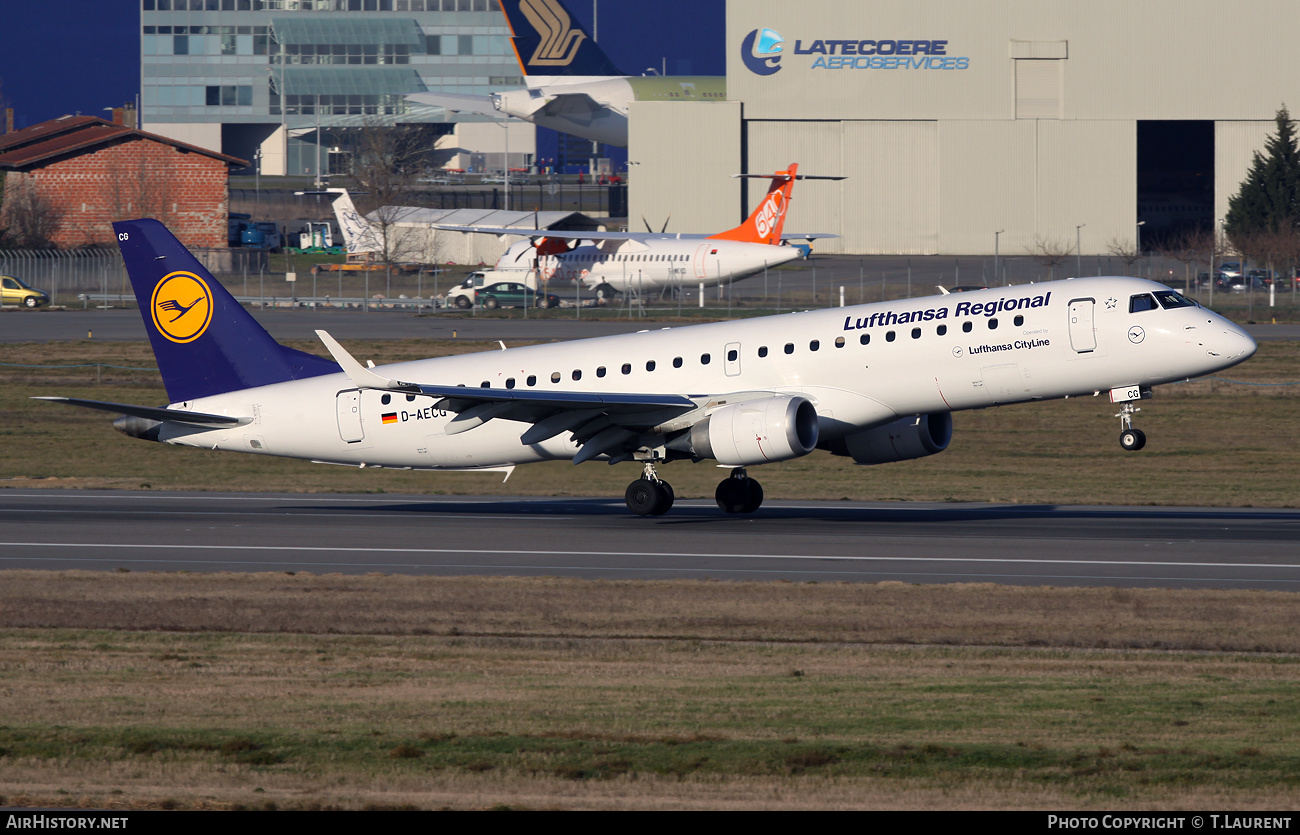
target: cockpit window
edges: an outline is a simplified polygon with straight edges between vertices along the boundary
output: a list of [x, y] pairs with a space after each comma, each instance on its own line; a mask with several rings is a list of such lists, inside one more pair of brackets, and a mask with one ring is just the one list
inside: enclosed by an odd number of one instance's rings
[[1133, 313], [1157, 309], [1157, 305], [1155, 299], [1149, 294], [1134, 295], [1130, 299], [1130, 313]]
[[1154, 294], [1162, 307], [1166, 309], [1170, 309], [1188, 307], [1196, 307], [1197, 303], [1175, 291], [1169, 291], [1158, 291]]

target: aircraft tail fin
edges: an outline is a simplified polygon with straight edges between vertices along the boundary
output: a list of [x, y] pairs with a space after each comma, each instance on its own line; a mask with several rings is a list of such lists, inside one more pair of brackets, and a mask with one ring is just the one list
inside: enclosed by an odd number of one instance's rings
[[[790, 164], [787, 170], [776, 171], [772, 176], [768, 192], [744, 223], [735, 228], [709, 237], [719, 239], [776, 245], [780, 244], [789, 202], [795, 180], [804, 178], [797, 176], [798, 164]], [[759, 175], [738, 175], [744, 177], [753, 177]]]
[[349, 255], [381, 252], [383, 248], [369, 221], [356, 210], [348, 190], [344, 188], [331, 188], [326, 191], [336, 195], [332, 204], [338, 225], [344, 237], [345, 246]]
[[573, 18], [561, 0], [501, 0], [501, 7], [512, 34], [512, 43], [524, 76], [621, 76], [626, 74], [619, 71], [577, 20]]
[[113, 226], [170, 401], [176, 403], [241, 389], [340, 372], [337, 363], [279, 345], [163, 224], [153, 218], [116, 222]]

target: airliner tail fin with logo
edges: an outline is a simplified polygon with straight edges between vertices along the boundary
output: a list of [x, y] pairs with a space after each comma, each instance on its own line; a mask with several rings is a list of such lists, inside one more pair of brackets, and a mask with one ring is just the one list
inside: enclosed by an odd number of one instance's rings
[[225, 392], [339, 372], [339, 365], [328, 360], [279, 345], [190, 252], [159, 222], [152, 219], [136, 219], [112, 224], [171, 403], [179, 403]]
[[[709, 236], [710, 238], [776, 245], [780, 244], [789, 202], [795, 180], [804, 178], [797, 175], [798, 164], [790, 164], [787, 169], [775, 172], [771, 177], [771, 183], [767, 193], [744, 223], [728, 231]], [[736, 175], [740, 177], [752, 178], [764, 175]]]
[[622, 76], [627, 75], [617, 69], [577, 20], [573, 18], [560, 0], [501, 0], [501, 7], [512, 34], [512, 43], [524, 75], [549, 77], [560, 76]]

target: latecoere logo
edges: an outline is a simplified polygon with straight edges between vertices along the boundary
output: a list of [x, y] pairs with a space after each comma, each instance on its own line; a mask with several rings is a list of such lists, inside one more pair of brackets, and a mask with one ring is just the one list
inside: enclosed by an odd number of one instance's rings
[[756, 29], [746, 35], [741, 44], [741, 58], [747, 68], [753, 73], [764, 76], [775, 74], [781, 69], [780, 65], [783, 41], [782, 37], [772, 29]]

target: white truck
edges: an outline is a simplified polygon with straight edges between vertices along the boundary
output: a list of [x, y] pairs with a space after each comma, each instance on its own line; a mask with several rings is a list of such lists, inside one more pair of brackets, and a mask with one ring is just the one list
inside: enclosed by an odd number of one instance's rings
[[455, 307], [461, 309], [469, 309], [474, 306], [476, 292], [492, 285], [503, 282], [521, 283], [535, 291], [539, 290], [536, 270], [484, 270], [471, 273], [464, 281], [446, 294], [444, 303], [446, 307]]

